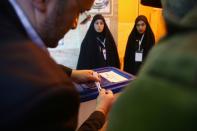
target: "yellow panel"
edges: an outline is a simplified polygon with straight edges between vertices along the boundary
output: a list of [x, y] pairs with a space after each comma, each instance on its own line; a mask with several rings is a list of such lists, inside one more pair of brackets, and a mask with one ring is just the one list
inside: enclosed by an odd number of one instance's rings
[[119, 22], [124, 22], [122, 23], [126, 22], [130, 22], [134, 20], [138, 13], [138, 1], [136, 0], [118, 0], [118, 10]]
[[126, 45], [128, 37], [133, 27], [135, 19], [138, 15], [138, 11], [139, 7], [138, 4], [138, 0], [118, 0], [118, 50], [121, 63], [121, 68], [123, 64], [123, 61]]

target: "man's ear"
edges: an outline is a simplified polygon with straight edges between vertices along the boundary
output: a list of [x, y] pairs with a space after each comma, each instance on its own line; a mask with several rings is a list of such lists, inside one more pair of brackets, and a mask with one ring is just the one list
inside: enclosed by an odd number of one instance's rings
[[32, 0], [33, 6], [38, 10], [42, 12], [45, 12], [47, 7], [46, 2], [46, 0]]

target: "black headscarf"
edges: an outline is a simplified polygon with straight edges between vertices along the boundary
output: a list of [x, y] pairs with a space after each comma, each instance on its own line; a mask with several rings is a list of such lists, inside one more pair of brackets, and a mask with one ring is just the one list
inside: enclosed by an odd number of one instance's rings
[[141, 49], [143, 49], [143, 63], [145, 59], [150, 49], [151, 49], [155, 42], [155, 38], [151, 28], [147, 19], [146, 16], [142, 15], [140, 15], [136, 18], [135, 23], [135, 24], [130, 34], [128, 39], [125, 53], [124, 62], [124, 71], [125, 71], [132, 74], [136, 75], [138, 71], [139, 70], [142, 63], [140, 62], [135, 62], [135, 53], [138, 49], [139, 45], [138, 43], [141, 38], [143, 34], [140, 34], [137, 30], [136, 26], [138, 22], [142, 20], [146, 25], [146, 29], [144, 33], [144, 38], [141, 45]]
[[[92, 21], [84, 39], [81, 45], [81, 48], [77, 66], [77, 69], [91, 69], [109, 66], [120, 68], [120, 65], [119, 58], [116, 45], [111, 33], [107, 25], [103, 16], [99, 14], [95, 15]], [[99, 33], [95, 30], [94, 25], [95, 21], [99, 19], [102, 20], [104, 23], [104, 27], [103, 32]], [[106, 54], [107, 60], [104, 59], [103, 52], [101, 51], [105, 48], [106, 50]], [[102, 41], [102, 43], [105, 39], [105, 47], [102, 45], [100, 41]]]

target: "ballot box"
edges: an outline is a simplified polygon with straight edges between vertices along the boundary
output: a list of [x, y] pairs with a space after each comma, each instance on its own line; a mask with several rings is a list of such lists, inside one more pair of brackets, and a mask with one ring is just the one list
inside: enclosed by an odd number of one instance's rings
[[[135, 76], [132, 75], [113, 67], [106, 67], [102, 68], [98, 68], [93, 70], [95, 71], [100, 75], [101, 79], [101, 80], [100, 84], [102, 88], [109, 89], [113, 91], [113, 93], [116, 93], [120, 91], [127, 85], [135, 79]], [[75, 84], [78, 91], [79, 91], [80, 95], [80, 101], [83, 102], [84, 102], [95, 99], [98, 95], [98, 90], [96, 86], [95, 82], [90, 82], [86, 83], [80, 84]]]

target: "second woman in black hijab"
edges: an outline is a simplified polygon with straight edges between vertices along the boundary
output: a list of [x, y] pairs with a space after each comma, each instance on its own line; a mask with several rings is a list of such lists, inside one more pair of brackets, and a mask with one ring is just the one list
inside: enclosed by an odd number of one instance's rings
[[141, 15], [136, 18], [134, 27], [129, 36], [127, 43], [124, 59], [124, 71], [125, 71], [134, 75], [136, 75], [137, 74], [149, 51], [151, 49], [155, 42], [155, 38], [151, 28], [146, 17], [143, 15]]
[[109, 66], [114, 66], [112, 67], [120, 68], [120, 63], [116, 45], [111, 33], [107, 25], [103, 16], [99, 14], [95, 15], [92, 21], [85, 37], [81, 45], [81, 47], [78, 61], [77, 68], [78, 69], [91, 69]]

